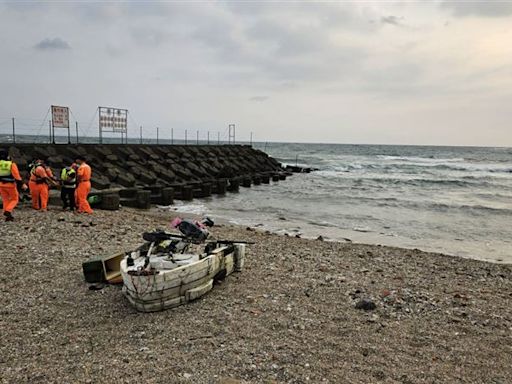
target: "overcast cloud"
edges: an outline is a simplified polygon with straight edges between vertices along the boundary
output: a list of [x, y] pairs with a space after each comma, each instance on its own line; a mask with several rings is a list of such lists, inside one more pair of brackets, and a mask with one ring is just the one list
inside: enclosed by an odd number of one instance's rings
[[230, 122], [237, 125], [237, 138], [264, 141], [512, 146], [511, 120], [512, 82], [512, 2], [421, 1], [413, 2], [156, 2], [60, 3], [0, 2], [0, 45], [2, 52], [0, 111], [0, 132], [8, 132], [8, 118], [15, 116], [21, 127], [44, 130], [44, 119], [50, 104], [69, 106], [83, 133], [95, 134], [94, 114], [99, 105], [127, 108], [130, 112], [130, 130], [136, 137], [142, 124], [147, 136], [172, 127], [177, 136], [185, 130], [224, 134]]

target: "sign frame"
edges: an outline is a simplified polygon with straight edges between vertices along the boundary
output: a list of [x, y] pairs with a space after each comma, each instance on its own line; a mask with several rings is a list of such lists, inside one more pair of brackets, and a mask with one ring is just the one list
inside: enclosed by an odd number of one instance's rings
[[121, 143], [127, 143], [128, 114], [128, 110], [126, 109], [110, 107], [106, 107], [98, 106], [98, 117], [99, 137], [100, 145], [103, 140], [103, 133], [117, 133], [121, 134]]
[[60, 128], [67, 129], [68, 133], [68, 143], [71, 143], [70, 134], [69, 114], [70, 110], [69, 107], [58, 106], [56, 105], [51, 105], [51, 142], [55, 145], [55, 128]]

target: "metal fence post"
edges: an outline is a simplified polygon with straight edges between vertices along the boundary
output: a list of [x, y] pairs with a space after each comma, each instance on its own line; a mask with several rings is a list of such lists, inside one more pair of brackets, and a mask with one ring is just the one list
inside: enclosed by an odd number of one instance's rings
[[15, 119], [13, 116], [12, 120], [12, 124], [13, 138], [13, 143], [16, 143], [15, 127]]

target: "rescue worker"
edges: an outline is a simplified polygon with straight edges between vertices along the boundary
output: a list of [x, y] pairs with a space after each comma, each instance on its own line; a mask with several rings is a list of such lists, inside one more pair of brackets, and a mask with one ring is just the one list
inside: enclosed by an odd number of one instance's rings
[[77, 213], [86, 213], [91, 214], [94, 212], [91, 208], [87, 199], [89, 193], [91, 189], [91, 183], [90, 181], [92, 173], [91, 167], [86, 163], [86, 159], [82, 156], [78, 156], [75, 161], [79, 166], [77, 170], [77, 187], [75, 192], [75, 196], [77, 208]]
[[63, 203], [63, 210], [67, 210], [68, 206], [71, 211], [74, 211], [75, 207], [75, 202], [76, 178], [77, 178], [76, 171], [78, 167], [76, 163], [71, 164], [73, 165], [63, 168], [61, 171], [60, 180], [61, 178], [61, 199]]
[[46, 211], [49, 197], [49, 178], [52, 177], [51, 170], [47, 171], [47, 167], [45, 167], [44, 160], [38, 158], [33, 164], [30, 172], [29, 187], [31, 195], [32, 203], [32, 208], [37, 210]]
[[17, 188], [18, 187], [23, 190], [27, 190], [27, 185], [23, 183], [17, 165], [10, 158], [6, 150], [0, 150], [0, 195], [2, 199], [3, 207], [3, 214], [5, 217], [5, 221], [13, 221], [14, 219], [12, 212], [18, 203], [19, 195]]

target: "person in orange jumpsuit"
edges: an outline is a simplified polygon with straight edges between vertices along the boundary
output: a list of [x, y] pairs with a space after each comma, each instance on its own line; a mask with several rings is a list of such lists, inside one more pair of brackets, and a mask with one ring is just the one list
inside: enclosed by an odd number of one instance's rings
[[38, 210], [46, 211], [49, 197], [49, 189], [48, 180], [50, 176], [51, 170], [48, 173], [43, 160], [39, 159], [34, 162], [34, 163], [30, 172], [29, 187], [31, 195], [32, 201], [32, 208]]
[[86, 159], [82, 156], [78, 156], [75, 161], [79, 166], [77, 170], [77, 181], [78, 185], [75, 191], [75, 196], [77, 208], [77, 213], [86, 213], [91, 214], [94, 212], [91, 208], [87, 199], [89, 193], [91, 189], [91, 183], [90, 181], [92, 173], [91, 167], [86, 163]]
[[12, 212], [18, 203], [19, 197], [17, 186], [24, 190], [27, 190], [27, 185], [23, 183], [17, 166], [10, 158], [6, 150], [0, 150], [0, 195], [2, 199], [3, 207], [3, 214], [5, 217], [5, 221], [13, 221], [14, 219]]

